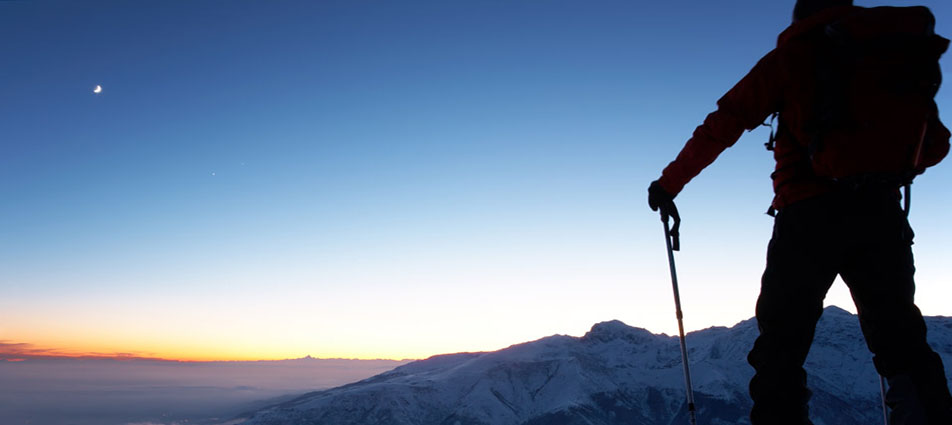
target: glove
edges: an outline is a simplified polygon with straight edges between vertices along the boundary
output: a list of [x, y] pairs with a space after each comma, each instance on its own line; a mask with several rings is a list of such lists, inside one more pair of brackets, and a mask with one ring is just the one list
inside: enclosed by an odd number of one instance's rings
[[673, 201], [675, 196], [667, 192], [660, 184], [657, 180], [650, 184], [648, 191], [648, 200], [649, 206], [653, 211], [657, 211], [660, 209], [662, 215], [671, 216], [673, 212], [677, 211]]

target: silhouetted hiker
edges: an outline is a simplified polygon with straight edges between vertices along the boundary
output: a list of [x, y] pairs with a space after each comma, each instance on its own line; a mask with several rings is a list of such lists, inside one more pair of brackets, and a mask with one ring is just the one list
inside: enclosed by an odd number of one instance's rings
[[772, 177], [776, 194], [770, 211], [776, 217], [756, 312], [761, 333], [747, 359], [756, 372], [749, 386], [754, 404], [750, 418], [754, 425], [810, 424], [807, 403], [810, 396], [803, 367], [827, 291], [838, 274], [847, 283], [857, 308], [861, 326], [878, 371], [890, 383], [886, 397], [893, 424], [952, 424], [952, 402], [940, 357], [927, 345], [925, 324], [914, 300], [912, 232], [900, 202], [900, 188], [949, 152], [949, 130], [940, 122], [933, 97], [942, 76], [937, 64], [949, 41], [934, 34], [934, 17], [925, 7], [879, 8], [854, 7], [851, 0], [801, 0], [796, 3], [793, 24], [779, 36], [778, 45], [718, 102], [718, 107], [694, 133], [675, 160], [649, 188], [649, 205], [655, 210], [670, 211], [684, 185], [737, 140], [745, 129], [755, 129], [774, 113], [779, 113], [779, 124], [768, 145], [778, 163]]

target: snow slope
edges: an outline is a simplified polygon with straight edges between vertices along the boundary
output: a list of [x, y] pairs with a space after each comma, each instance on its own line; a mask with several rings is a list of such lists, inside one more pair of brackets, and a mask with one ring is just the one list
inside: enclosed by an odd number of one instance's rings
[[[619, 321], [598, 323], [581, 338], [556, 335], [493, 352], [448, 354], [408, 364], [366, 380], [329, 390], [305, 394], [297, 399], [248, 414], [244, 425], [289, 425], [294, 424], [347, 425], [539, 425], [586, 424], [593, 425], [626, 424], [662, 425], [686, 423], [685, 398], [678, 338], [627, 326]], [[827, 308], [820, 323], [807, 365], [813, 396], [811, 411], [816, 425], [864, 425], [881, 422], [878, 379], [855, 316], [837, 307]], [[688, 334], [689, 355], [700, 423], [712, 425], [749, 423], [747, 414], [750, 404], [746, 389], [753, 370], [746, 364], [746, 355], [758, 332], [753, 318], [729, 328], [715, 327]], [[948, 366], [952, 360], [952, 318], [928, 317], [930, 340]]]

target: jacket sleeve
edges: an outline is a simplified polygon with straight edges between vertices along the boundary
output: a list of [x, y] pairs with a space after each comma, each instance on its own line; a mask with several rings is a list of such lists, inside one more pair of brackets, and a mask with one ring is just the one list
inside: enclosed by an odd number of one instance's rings
[[923, 143], [923, 147], [919, 167], [920, 174], [928, 167], [936, 165], [946, 157], [950, 149], [950, 132], [939, 119], [936, 114], [928, 125]]
[[780, 76], [783, 70], [779, 67], [776, 49], [762, 58], [749, 73], [717, 102], [718, 109], [707, 116], [703, 124], [698, 126], [677, 157], [663, 171], [659, 182], [664, 189], [673, 195], [677, 195], [687, 183], [709, 165], [727, 148], [733, 145], [740, 137], [745, 129], [751, 130], [761, 125], [770, 114], [779, 109], [781, 91]]

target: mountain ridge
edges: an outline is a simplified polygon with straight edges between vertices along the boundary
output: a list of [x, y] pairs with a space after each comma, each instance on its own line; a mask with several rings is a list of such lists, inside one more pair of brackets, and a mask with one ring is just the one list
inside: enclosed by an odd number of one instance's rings
[[[496, 425], [585, 424], [606, 425], [627, 424], [666, 425], [686, 419], [683, 379], [678, 337], [658, 334], [614, 320], [594, 324], [589, 332], [580, 337], [553, 335], [490, 352], [444, 354], [412, 362], [368, 379], [329, 390], [319, 391], [245, 415], [245, 425], [279, 425], [305, 423], [327, 425], [359, 424], [398, 425]], [[880, 422], [878, 379], [855, 316], [838, 307], [827, 307], [819, 323], [814, 345], [806, 365], [814, 397], [810, 404], [816, 425], [856, 425]], [[687, 342], [699, 417], [707, 424], [745, 424], [750, 404], [746, 387], [753, 370], [746, 364], [746, 354], [758, 334], [755, 319], [746, 319], [731, 327], [713, 327], [688, 333]], [[930, 341], [946, 362], [952, 361], [952, 318], [929, 317]]]

